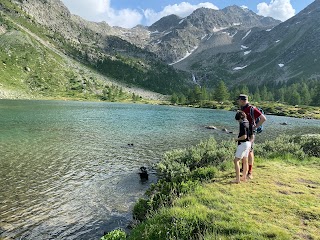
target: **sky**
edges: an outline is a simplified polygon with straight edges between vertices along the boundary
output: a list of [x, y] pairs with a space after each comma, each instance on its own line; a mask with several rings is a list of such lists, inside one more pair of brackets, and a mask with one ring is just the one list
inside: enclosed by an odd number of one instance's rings
[[284, 21], [292, 17], [315, 0], [180, 0], [143, 0], [145, 1], [137, 0], [61, 0], [67, 6], [71, 13], [78, 15], [89, 21], [99, 22], [104, 21], [113, 26], [118, 26], [126, 28], [131, 28], [139, 24], [150, 26], [159, 19], [170, 14], [175, 14], [181, 17], [185, 17], [189, 15], [198, 8], [203, 7], [215, 9], [221, 9], [228, 6], [235, 5], [246, 7], [260, 15], [265, 16], [269, 16], [279, 20]]

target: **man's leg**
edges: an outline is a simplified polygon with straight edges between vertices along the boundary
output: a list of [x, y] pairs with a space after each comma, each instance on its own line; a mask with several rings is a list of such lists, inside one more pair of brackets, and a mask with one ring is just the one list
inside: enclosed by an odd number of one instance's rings
[[254, 154], [253, 149], [249, 152], [248, 161], [248, 177], [249, 179], [253, 179], [252, 172], [252, 170], [254, 162]]
[[253, 179], [252, 172], [252, 170], [254, 162], [254, 147], [255, 135], [252, 135], [251, 139], [250, 143], [251, 141], [251, 146], [248, 157], [248, 177], [249, 179]]

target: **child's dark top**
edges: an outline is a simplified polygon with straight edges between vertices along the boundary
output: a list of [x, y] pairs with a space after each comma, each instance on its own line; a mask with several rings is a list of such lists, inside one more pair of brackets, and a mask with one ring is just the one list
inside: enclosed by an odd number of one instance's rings
[[250, 135], [249, 126], [249, 121], [247, 119], [243, 119], [243, 121], [239, 123], [240, 128], [239, 129], [239, 133], [238, 138], [239, 138], [244, 135], [246, 135], [247, 136], [245, 140], [240, 140], [238, 141], [238, 145], [240, 145], [242, 141], [243, 142], [250, 141], [249, 139]]

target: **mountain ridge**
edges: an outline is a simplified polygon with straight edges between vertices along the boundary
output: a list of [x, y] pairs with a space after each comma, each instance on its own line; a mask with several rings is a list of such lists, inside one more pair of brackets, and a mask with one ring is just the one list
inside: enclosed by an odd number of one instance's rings
[[[107, 77], [115, 79], [130, 87], [137, 86], [165, 94], [170, 94], [174, 92], [186, 92], [195, 83], [213, 89], [219, 81], [224, 81], [230, 88], [243, 84], [248, 84], [251, 88], [264, 85], [272, 86], [290, 81], [299, 81], [299, 79], [317, 78], [319, 74], [318, 66], [319, 32], [317, 25], [319, 20], [317, 16], [320, 0], [315, 1], [294, 17], [284, 22], [261, 16], [248, 9], [234, 5], [218, 10], [203, 8], [197, 9], [184, 19], [174, 14], [164, 17], [148, 27], [139, 25], [131, 29], [110, 26], [104, 22], [98, 23], [87, 21], [78, 16], [71, 14], [60, 0], [18, 0], [14, 4], [8, 0], [4, 0], [0, 5], [0, 10], [4, 13], [6, 4], [11, 6], [8, 10], [12, 19], [27, 28], [66, 55]], [[7, 31], [0, 27], [0, 33]]]

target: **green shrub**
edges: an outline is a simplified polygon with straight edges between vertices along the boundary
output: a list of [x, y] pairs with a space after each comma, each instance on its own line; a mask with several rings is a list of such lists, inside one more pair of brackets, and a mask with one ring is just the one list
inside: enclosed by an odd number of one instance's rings
[[299, 159], [303, 159], [306, 155], [303, 150], [301, 145], [299, 143], [295, 142], [293, 137], [284, 135], [279, 137], [274, 140], [270, 140], [266, 141], [263, 143], [258, 145], [255, 149], [255, 153], [259, 156], [266, 158], [278, 157], [285, 154], [289, 154]]
[[200, 167], [210, 166], [217, 166], [226, 161], [230, 160], [234, 153], [235, 149], [235, 145], [230, 141], [223, 141], [218, 144], [212, 137], [210, 140], [204, 141], [197, 145], [188, 149], [180, 150], [176, 150], [166, 153], [163, 160], [158, 165], [158, 170], [160, 174], [168, 179], [172, 179], [173, 177], [184, 176], [188, 175], [192, 171]]
[[100, 239], [101, 240], [125, 240], [126, 238], [126, 234], [123, 230], [119, 229], [112, 231], [107, 234]]
[[182, 163], [177, 159], [177, 161], [172, 161], [170, 157], [165, 157], [164, 160], [159, 163], [157, 167], [158, 172], [160, 177], [164, 179], [170, 180], [174, 178], [182, 178], [188, 175], [189, 175], [190, 171], [189, 167]]
[[149, 201], [145, 199], [139, 199], [139, 200], [135, 205], [133, 211], [133, 218], [137, 220], [142, 221], [146, 219], [146, 216], [150, 209]]
[[295, 142], [301, 146], [305, 154], [306, 154], [309, 156], [320, 157], [320, 134], [308, 134], [310, 135], [306, 135], [298, 136], [293, 139], [294, 141]]
[[192, 172], [191, 177], [192, 179], [201, 181], [205, 180], [210, 180], [215, 177], [216, 177], [217, 173], [218, 173], [218, 169], [217, 168], [213, 166], [208, 166], [210, 167], [204, 167], [198, 168]]

